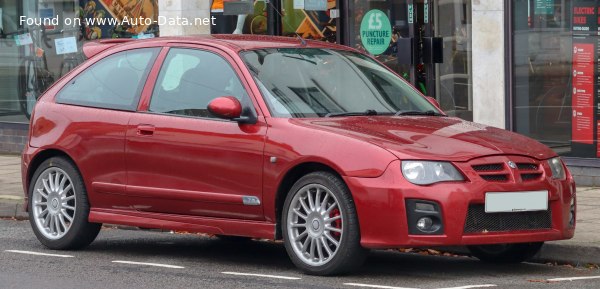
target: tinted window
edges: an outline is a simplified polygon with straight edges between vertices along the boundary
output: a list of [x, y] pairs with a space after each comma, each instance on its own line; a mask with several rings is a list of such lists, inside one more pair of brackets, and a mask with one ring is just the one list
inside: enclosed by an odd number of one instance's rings
[[63, 89], [57, 97], [57, 102], [62, 103], [104, 108], [124, 110], [135, 110], [137, 106], [140, 94], [151, 67], [154, 59], [160, 48], [148, 48], [125, 51], [109, 56], [90, 67], [76, 77], [68, 84]]
[[208, 103], [217, 97], [228, 96], [233, 96], [241, 101], [245, 95], [245, 90], [235, 72], [226, 60], [216, 54], [206, 51], [190, 49], [172, 49], [169, 53], [162, 68], [154, 90], [150, 106], [150, 111], [154, 112], [199, 117], [214, 117], [207, 110]]

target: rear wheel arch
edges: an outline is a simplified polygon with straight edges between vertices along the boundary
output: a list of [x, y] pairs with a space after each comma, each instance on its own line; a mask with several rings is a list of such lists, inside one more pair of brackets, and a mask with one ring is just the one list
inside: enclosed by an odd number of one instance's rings
[[53, 157], [62, 157], [66, 159], [72, 163], [79, 171], [81, 173], [77, 165], [72, 158], [68, 154], [61, 150], [55, 149], [46, 149], [36, 154], [29, 164], [27, 168], [26, 184], [27, 186], [26, 191], [28, 192], [29, 188], [29, 184], [30, 184], [34, 174], [38, 167], [46, 160]]
[[298, 164], [287, 171], [279, 184], [275, 201], [276, 230], [275, 239], [282, 239], [283, 235], [282, 236], [281, 216], [286, 198], [293, 185], [302, 177], [310, 173], [321, 171], [332, 173], [343, 181], [342, 174], [330, 166], [319, 162], [307, 162]]

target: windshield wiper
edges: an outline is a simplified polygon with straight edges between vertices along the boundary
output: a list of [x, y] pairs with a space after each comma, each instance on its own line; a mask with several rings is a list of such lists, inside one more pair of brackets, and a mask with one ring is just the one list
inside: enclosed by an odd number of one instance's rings
[[396, 112], [395, 116], [445, 116], [445, 115], [438, 112], [432, 110], [424, 111], [411, 111], [413, 110], [407, 111], [401, 111], [403, 110]]
[[329, 113], [324, 116], [327, 117], [332, 117], [351, 116], [367, 116], [376, 115], [378, 114], [377, 111], [370, 109], [369, 109], [364, 112], [349, 112], [333, 113]]

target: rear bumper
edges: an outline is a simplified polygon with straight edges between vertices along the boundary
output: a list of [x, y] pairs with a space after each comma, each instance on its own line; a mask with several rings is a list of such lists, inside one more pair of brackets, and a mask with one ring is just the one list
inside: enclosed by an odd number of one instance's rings
[[[353, 195], [359, 219], [362, 245], [367, 248], [389, 248], [431, 246], [450, 246], [507, 243], [538, 242], [567, 239], [573, 238], [575, 225], [569, 225], [571, 199], [575, 197], [575, 185], [570, 174], [565, 180], [559, 181], [544, 177], [541, 181], [522, 183], [493, 183], [469, 177], [470, 181], [464, 182], [440, 183], [427, 186], [416, 186], [406, 181], [402, 176], [399, 160], [391, 163], [385, 173], [377, 178], [364, 178], [348, 177], [344, 178]], [[552, 211], [552, 223], [551, 228], [514, 231], [464, 233], [465, 224], [469, 205], [484, 204], [485, 192], [504, 192], [533, 191], [535, 190], [549, 190], [549, 206]], [[431, 201], [439, 204], [443, 221], [443, 235], [418, 235], [410, 234], [406, 209], [406, 199], [413, 199]]]

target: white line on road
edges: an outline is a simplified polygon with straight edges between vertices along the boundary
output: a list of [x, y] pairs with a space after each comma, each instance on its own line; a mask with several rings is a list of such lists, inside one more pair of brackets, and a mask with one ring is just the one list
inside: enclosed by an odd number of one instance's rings
[[293, 280], [299, 280], [302, 278], [296, 277], [274, 275], [257, 274], [249, 273], [229, 272], [220, 272], [223, 274], [233, 275], [244, 276], [251, 276], [256, 277], [273, 278], [278, 279]]
[[149, 266], [160, 267], [176, 269], [183, 269], [186, 267], [172, 265], [155, 263], [137, 262], [128, 261], [124, 261], [116, 260], [117, 261], [112, 261], [112, 263], [118, 263], [125, 264], [138, 265]]
[[417, 289], [415, 288], [397, 287], [390, 286], [376, 285], [369, 284], [355, 283], [344, 283], [344, 285], [350, 286], [363, 287], [370, 288], [389, 289]]
[[58, 257], [65, 258], [72, 258], [75, 256], [70, 255], [52, 254], [36, 252], [29, 251], [13, 250], [5, 250], [5, 252], [7, 252], [23, 254], [33, 255], [42, 256]]
[[600, 279], [600, 276], [588, 276], [586, 277], [575, 277], [559, 278], [547, 279], [547, 281], [551, 282], [568, 281], [583, 280], [596, 279]]
[[480, 285], [469, 285], [456, 287], [438, 288], [441, 289], [463, 289], [480, 288], [495, 287], [498, 285], [490, 284], [484, 284]]

